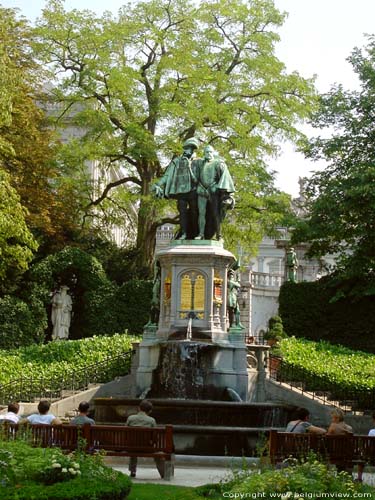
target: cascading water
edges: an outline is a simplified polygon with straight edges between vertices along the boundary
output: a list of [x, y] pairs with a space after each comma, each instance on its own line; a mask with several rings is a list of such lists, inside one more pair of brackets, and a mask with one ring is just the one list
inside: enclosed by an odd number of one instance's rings
[[214, 357], [218, 349], [215, 345], [207, 343], [187, 341], [171, 341], [161, 344], [160, 349], [161, 349], [158, 367], [154, 370], [152, 387], [148, 397], [187, 399], [220, 399], [220, 395], [214, 389], [211, 385], [208, 379], [213, 355]]

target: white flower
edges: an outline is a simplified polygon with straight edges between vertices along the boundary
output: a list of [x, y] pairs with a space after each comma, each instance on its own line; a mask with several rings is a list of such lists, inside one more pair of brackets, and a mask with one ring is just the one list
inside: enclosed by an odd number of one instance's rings
[[77, 470], [77, 475], [81, 475], [81, 471]]
[[72, 473], [70, 474], [74, 475], [76, 474], [76, 470], [72, 468], [70, 468], [68, 469], [69, 473]]
[[74, 462], [70, 465], [72, 465], [72, 467], [76, 468], [74, 469], [78, 469], [80, 468], [80, 464], [76, 462]]
[[52, 468], [60, 468], [62, 467], [61, 464], [55, 462], [53, 463], [52, 464]]
[[62, 472], [61, 470], [62, 473], [67, 473], [67, 471], [68, 473], [67, 468], [62, 468]]

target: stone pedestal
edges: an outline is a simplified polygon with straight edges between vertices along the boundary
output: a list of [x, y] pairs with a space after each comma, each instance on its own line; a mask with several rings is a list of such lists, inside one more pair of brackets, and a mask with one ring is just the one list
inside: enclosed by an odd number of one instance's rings
[[228, 333], [227, 308], [227, 271], [236, 258], [224, 248], [221, 242], [208, 240], [194, 241], [186, 241], [176, 240], [169, 246], [160, 250], [156, 255], [161, 267], [160, 316], [157, 329], [152, 325], [147, 325], [144, 330], [143, 340], [139, 347], [139, 366], [137, 372], [137, 390], [139, 395], [155, 397], [228, 400], [239, 398], [247, 400], [247, 376], [246, 349], [243, 330], [233, 329]]

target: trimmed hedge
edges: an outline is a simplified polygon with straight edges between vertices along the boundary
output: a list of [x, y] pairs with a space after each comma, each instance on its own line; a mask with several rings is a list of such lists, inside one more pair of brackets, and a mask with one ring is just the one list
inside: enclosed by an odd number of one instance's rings
[[[87, 366], [102, 361], [108, 357], [119, 355], [131, 349], [134, 337], [116, 334], [112, 336], [101, 336], [72, 341], [54, 342], [43, 345], [35, 345], [13, 350], [0, 350], [0, 386], [20, 377], [34, 379], [55, 377], [60, 383], [67, 375]], [[102, 374], [103, 382], [112, 380], [118, 373], [113, 374], [110, 366], [109, 371]], [[129, 367], [123, 366], [124, 373]]]
[[352, 350], [342, 346], [331, 344], [325, 341], [317, 342], [292, 337], [287, 339], [282, 340], [279, 347], [283, 358], [283, 364], [293, 367], [293, 374], [295, 374], [295, 380], [303, 380], [307, 385], [310, 381], [314, 382], [313, 390], [323, 390], [327, 384], [348, 393], [359, 391], [375, 390], [375, 358], [372, 354], [364, 352]]
[[285, 331], [289, 336], [301, 337], [316, 341], [324, 340], [334, 343], [369, 352], [375, 353], [375, 302], [374, 297], [365, 296], [360, 298], [346, 297], [333, 301], [338, 291], [331, 287], [328, 280], [321, 280], [316, 282], [293, 283], [289, 282], [283, 284], [280, 291], [279, 300], [279, 313], [282, 319]]

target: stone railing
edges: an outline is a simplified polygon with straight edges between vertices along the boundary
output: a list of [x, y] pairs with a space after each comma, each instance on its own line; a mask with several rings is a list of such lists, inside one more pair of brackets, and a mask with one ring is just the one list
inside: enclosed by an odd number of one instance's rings
[[257, 272], [250, 272], [250, 282], [253, 287], [266, 288], [280, 288], [284, 281], [284, 277], [278, 274], [272, 274]]

